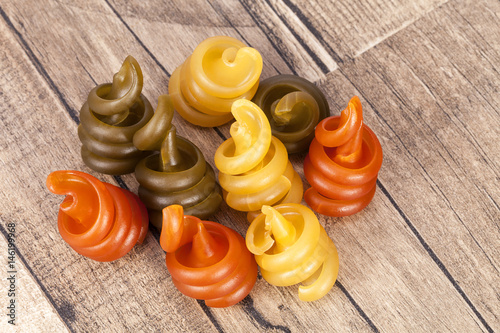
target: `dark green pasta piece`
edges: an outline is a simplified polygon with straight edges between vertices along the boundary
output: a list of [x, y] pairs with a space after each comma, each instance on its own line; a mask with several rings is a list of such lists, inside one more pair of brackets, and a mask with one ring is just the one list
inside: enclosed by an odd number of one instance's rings
[[137, 163], [148, 154], [135, 147], [132, 141], [135, 133], [147, 123], [153, 115], [153, 110], [149, 101], [141, 94], [143, 83], [143, 76], [140, 66], [132, 56], [127, 56], [120, 70], [113, 76], [113, 82], [99, 85], [90, 92], [87, 100], [82, 107], [80, 113], [80, 124], [78, 128], [78, 134], [82, 144], [81, 155], [86, 165], [99, 172], [114, 175], [124, 174], [133, 172]]
[[188, 140], [176, 135], [175, 127], [171, 123], [174, 111], [170, 97], [166, 94], [159, 97], [158, 106], [151, 120], [140, 130], [135, 135], [133, 141], [135, 146], [141, 150], [156, 150], [160, 151], [141, 160], [136, 166], [135, 175], [140, 185], [138, 195], [148, 208], [151, 223], [160, 231], [162, 224], [162, 209], [167, 206], [175, 204], [183, 205], [185, 215], [192, 215], [204, 219], [213, 214], [217, 211], [222, 201], [220, 186], [216, 182], [214, 170], [206, 161], [200, 149]]
[[255, 103], [263, 110], [269, 120], [272, 130], [272, 134], [283, 142], [289, 153], [296, 153], [306, 151], [310, 143], [314, 137], [314, 131], [316, 124], [330, 114], [328, 103], [324, 95], [318, 87], [304, 78], [292, 75], [278, 75], [261, 81], [258, 90], [252, 100]]

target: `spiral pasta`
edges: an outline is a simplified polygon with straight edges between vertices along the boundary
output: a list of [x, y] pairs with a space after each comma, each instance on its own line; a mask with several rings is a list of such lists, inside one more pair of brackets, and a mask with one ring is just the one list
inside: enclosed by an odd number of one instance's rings
[[262, 277], [271, 284], [277, 286], [289, 286], [299, 283], [304, 283], [299, 288], [299, 299], [303, 301], [314, 301], [324, 296], [333, 286], [337, 278], [339, 267], [339, 259], [335, 245], [326, 233], [313, 212], [303, 205], [290, 203], [278, 205], [274, 207], [262, 206], [262, 213], [251, 224], [246, 235], [246, 246], [254, 254], [261, 271]]
[[90, 92], [87, 100], [82, 107], [80, 113], [80, 124], [78, 128], [78, 134], [82, 144], [81, 153], [84, 163], [92, 169], [102, 173], [117, 175], [133, 172], [136, 164], [146, 154], [136, 149], [132, 142], [134, 133], [143, 126], [153, 116], [153, 110], [148, 100], [141, 94], [143, 83], [143, 78], [140, 66], [132, 56], [127, 56], [120, 70], [113, 76], [113, 83], [102, 84], [96, 87]]
[[314, 136], [314, 130], [317, 123], [329, 115], [329, 108], [327, 100], [321, 90], [312, 83], [305, 79], [298, 76], [290, 75], [278, 75], [266, 79], [260, 82], [258, 90], [252, 100], [255, 103], [263, 110], [269, 120], [273, 135], [283, 142], [289, 153], [296, 153], [306, 151]]
[[63, 239], [78, 253], [94, 260], [103, 262], [116, 260], [129, 252], [136, 243], [142, 243], [148, 231], [148, 217], [146, 208], [136, 195], [128, 191], [107, 183], [102, 182], [90, 175], [79, 171], [61, 170], [50, 173], [47, 179], [47, 187], [52, 193], [66, 195], [65, 199], [60, 205], [58, 217], [58, 229]]
[[288, 159], [288, 155], [285, 147], [281, 141], [271, 135], [271, 130], [269, 122], [260, 108], [248, 100], [240, 99], [233, 103], [232, 112], [236, 120], [230, 127], [231, 138], [222, 143], [217, 150], [214, 157], [216, 166], [219, 170], [219, 182], [224, 190], [224, 198], [228, 205], [236, 210], [250, 212], [247, 219], [252, 220], [263, 205], [274, 205], [279, 203], [292, 202], [298, 203], [302, 200], [303, 183]]
[[246, 249], [244, 238], [233, 230], [215, 222], [204, 221], [192, 216], [185, 216], [181, 205], [167, 206], [163, 211], [163, 226], [160, 238], [160, 244], [166, 252], [166, 264], [176, 287], [185, 295], [193, 298], [205, 300], [206, 305], [213, 307], [225, 307], [236, 304], [249, 294], [256, 281], [257, 275], [257, 266], [253, 255]]
[[197, 46], [191, 56], [173, 72], [169, 82], [169, 91], [175, 108], [180, 115], [190, 123], [205, 127], [212, 127], [221, 125], [231, 120], [232, 116], [230, 112], [232, 103], [239, 98], [251, 99], [257, 90], [263, 63], [261, 55], [256, 49], [247, 46], [235, 38], [224, 36], [216, 36], [205, 40]]
[[374, 196], [378, 172], [382, 164], [383, 155], [381, 146], [377, 137], [367, 125], [363, 124], [362, 107], [359, 99], [356, 95], [350, 101], [347, 108], [343, 110], [340, 116], [326, 118], [316, 128], [315, 137], [310, 146], [309, 153], [306, 157], [304, 164], [304, 173], [307, 181], [313, 186], [304, 193], [304, 199], [310, 207], [319, 213], [330, 216], [347, 216], [357, 213], [367, 206]]
[[174, 204], [182, 205], [185, 209], [187, 214], [205, 218], [216, 212], [220, 205], [222, 199], [213, 168], [208, 164], [199, 148], [186, 139], [176, 135], [175, 127], [171, 123], [174, 112], [171, 99], [168, 95], [161, 95], [159, 99], [157, 110], [149, 122], [134, 135], [133, 142], [136, 147], [141, 150], [156, 150], [160, 152], [147, 156], [138, 163], [135, 170], [135, 175], [140, 185], [138, 192], [139, 196], [148, 208], [150, 219], [154, 226], [161, 230], [162, 220], [162, 208]]

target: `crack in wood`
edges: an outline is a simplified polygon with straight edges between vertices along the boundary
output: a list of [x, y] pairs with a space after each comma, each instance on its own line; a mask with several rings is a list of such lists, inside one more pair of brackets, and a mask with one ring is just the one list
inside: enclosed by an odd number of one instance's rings
[[77, 55], [76, 58], [78, 62], [87, 74], [92, 81], [96, 86], [98, 85], [96, 81], [90, 73], [82, 63]]
[[340, 282], [341, 281], [336, 281], [336, 284], [338, 287], [344, 294], [348, 299], [350, 303], [351, 303], [361, 316], [367, 323], [373, 332], [374, 332], [378, 333], [379, 331], [375, 324], [373, 322], [369, 317], [362, 309], [360, 306], [350, 294], [347, 290]]
[[219, 333], [223, 333], [224, 331], [222, 327], [218, 321], [213, 314], [211, 310], [205, 303], [203, 300], [197, 300], [198, 305], [199, 305], [205, 314], [209, 319], [211, 321], [215, 328]]
[[248, 294], [240, 303], [241, 305], [249, 317], [253, 319], [253, 322], [256, 328], [263, 328], [267, 330], [277, 330], [285, 333], [289, 333], [292, 331], [288, 327], [281, 325], [274, 325], [267, 321], [261, 313], [257, 311], [254, 305], [252, 297]]
[[[238, 0], [246, 10], [254, 22], [256, 26], [261, 30], [266, 37], [269, 42], [273, 47], [278, 54], [279, 54], [290, 70], [294, 75], [298, 75], [293, 65], [278, 46], [278, 44], [284, 44], [282, 40], [275, 35], [273, 36], [276, 40], [276, 41], [271, 39], [271, 35], [273, 35], [271, 31], [264, 31], [263, 27], [265, 26], [264, 22], [257, 17], [253, 12], [251, 6], [247, 1], [243, 0]], [[280, 43], [275, 42], [277, 41]]]

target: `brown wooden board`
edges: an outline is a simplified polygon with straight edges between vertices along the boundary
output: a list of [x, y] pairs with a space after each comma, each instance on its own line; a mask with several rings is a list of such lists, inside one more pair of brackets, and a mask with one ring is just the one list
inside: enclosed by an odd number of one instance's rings
[[[44, 1], [0, 3], [0, 166], [0, 226], [16, 221], [18, 258], [45, 297], [40, 304], [54, 308], [32, 314], [54, 318], [54, 326], [72, 331], [304, 331], [492, 331], [500, 329], [498, 308], [499, 208], [499, 129], [500, 3], [496, 1], [429, 1], [308, 2], [288, 0], [272, 1], [128, 1]], [[179, 293], [171, 283], [156, 231], [124, 258], [112, 263], [97, 263], [77, 255], [61, 240], [55, 224], [58, 205], [62, 199], [45, 190], [45, 179], [50, 171], [67, 168], [87, 171], [101, 179], [135, 191], [138, 185], [133, 176], [109, 177], [92, 172], [81, 161], [76, 130], [79, 109], [91, 88], [100, 83], [109, 82], [128, 53], [140, 62], [145, 78], [144, 93], [155, 107], [158, 95], [166, 93], [170, 74], [204, 38], [222, 33], [235, 37], [260, 50], [264, 59], [263, 78], [280, 73], [294, 73], [314, 81], [326, 93], [333, 114], [339, 114], [354, 93], [362, 97], [366, 122], [377, 134], [384, 148], [384, 163], [373, 202], [361, 213], [341, 219], [319, 217], [340, 251], [341, 265], [338, 283], [326, 297], [310, 304], [298, 301], [296, 287], [277, 288], [259, 278], [249, 297], [229, 309], [212, 309]], [[178, 132], [198, 145], [212, 165], [214, 151], [228, 135], [229, 124], [216, 129], [200, 129], [175, 116]], [[244, 216], [224, 206], [214, 219], [244, 234], [247, 226]], [[304, 153], [290, 158], [301, 175]]]
[[[327, 54], [339, 64], [357, 56], [407, 27], [420, 18], [449, 0], [404, 0], [386, 1], [382, 0], [364, 1], [351, 0], [329, 1], [285, 0], [274, 1], [266, 0], [249, 7], [250, 12], [259, 17], [268, 17], [270, 11], [274, 12], [297, 38], [302, 46], [312, 54], [316, 64], [326, 72], [331, 69], [328, 61], [323, 54]], [[249, 0], [243, 2], [254, 3]]]
[[[500, 243], [498, 224], [500, 220], [498, 176], [499, 167], [498, 144], [500, 119], [498, 115], [498, 94], [486, 94], [487, 91], [499, 91], [499, 78], [498, 27], [498, 20], [492, 15], [483, 15], [481, 22], [473, 18], [479, 12], [489, 12], [488, 7], [471, 1], [468, 5], [456, 6], [451, 2], [405, 29], [405, 33], [398, 34], [342, 67], [340, 71], [330, 75], [327, 79], [328, 90], [343, 91], [350, 85], [350, 94], [358, 94], [365, 99], [365, 110], [373, 110], [364, 117], [381, 139], [385, 149], [384, 165], [379, 178], [379, 186], [408, 225], [408, 231], [416, 237], [471, 310], [483, 329], [499, 329], [498, 300], [500, 281], [498, 266]], [[491, 34], [486, 33], [485, 27], [493, 29]], [[492, 7], [498, 10], [499, 6], [492, 3]]]

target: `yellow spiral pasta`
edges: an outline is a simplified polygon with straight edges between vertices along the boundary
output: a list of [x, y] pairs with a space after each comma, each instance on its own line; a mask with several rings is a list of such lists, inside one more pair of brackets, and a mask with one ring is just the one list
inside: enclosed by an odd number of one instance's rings
[[284, 204], [273, 207], [262, 206], [262, 213], [251, 224], [246, 235], [246, 246], [254, 254], [261, 271], [262, 277], [271, 284], [277, 286], [289, 286], [302, 283], [298, 290], [299, 299], [303, 301], [313, 301], [325, 296], [333, 286], [337, 278], [339, 267], [338, 253], [334, 244], [320, 224], [315, 214], [308, 208], [299, 204]]
[[232, 119], [231, 110], [231, 104], [239, 98], [251, 99], [257, 91], [263, 63], [260, 53], [255, 49], [247, 46], [235, 38], [224, 36], [215, 36], [207, 39], [198, 45], [190, 57], [174, 71], [169, 82], [169, 91], [175, 108], [182, 117], [193, 124], [205, 127], [212, 127], [222, 125]]
[[236, 210], [249, 212], [248, 217], [250, 222], [263, 205], [274, 205], [279, 203], [290, 202], [299, 203], [302, 198], [303, 186], [302, 181], [294, 169], [288, 158], [287, 150], [281, 141], [271, 135], [271, 128], [268, 120], [260, 108], [248, 100], [240, 99], [232, 104], [232, 113], [236, 120], [232, 125], [230, 129], [231, 138], [222, 143], [216, 152], [214, 157], [216, 166], [219, 170], [219, 182], [224, 191], [224, 198], [228, 205]]

